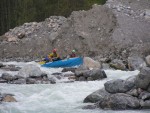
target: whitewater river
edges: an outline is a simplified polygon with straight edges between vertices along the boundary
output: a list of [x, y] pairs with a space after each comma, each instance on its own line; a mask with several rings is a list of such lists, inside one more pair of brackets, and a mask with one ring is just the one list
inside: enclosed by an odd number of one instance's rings
[[[82, 107], [88, 104], [83, 103], [84, 98], [91, 93], [101, 88], [103, 88], [104, 83], [109, 80], [120, 78], [121, 79], [125, 79], [131, 76], [137, 75], [138, 71], [134, 71], [130, 72], [123, 71], [105, 70], [106, 74], [107, 74], [108, 78], [100, 81], [80, 82], [66, 83], [62, 83], [62, 81], [66, 81], [68, 79], [64, 79], [60, 81], [58, 79], [56, 84], [44, 84], [24, 85], [20, 85], [4, 84], [0, 84], [0, 92], [5, 93], [10, 93], [14, 94], [16, 99], [19, 102], [11, 103], [6, 103], [0, 104], [0, 113], [149, 113], [149, 111], [138, 110], [132, 111], [134, 110], [122, 111], [101, 110], [100, 109], [90, 110], [83, 110]], [[42, 70], [46, 72], [51, 76], [52, 73], [57, 72], [61, 72], [61, 68], [57, 69], [49, 68], [51, 69], [41, 68]], [[30, 63], [23, 63], [9, 62], [9, 64], [14, 64], [19, 66], [23, 66]], [[18, 72], [8, 72], [14, 75]], [[3, 72], [4, 71], [0, 70], [0, 77]], [[39, 65], [34, 62], [29, 62], [36, 65]]]

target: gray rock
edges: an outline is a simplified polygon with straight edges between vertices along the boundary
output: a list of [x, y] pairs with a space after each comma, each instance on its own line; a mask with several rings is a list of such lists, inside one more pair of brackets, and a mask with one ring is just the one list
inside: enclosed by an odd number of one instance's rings
[[145, 101], [145, 100], [149, 100], [150, 98], [150, 93], [149, 93], [145, 91], [144, 91], [140, 93], [139, 98]]
[[62, 72], [66, 72], [70, 71], [74, 73], [77, 68], [63, 68]]
[[95, 61], [92, 59], [88, 57], [84, 57], [83, 60], [83, 65], [89, 68], [101, 68], [101, 64], [97, 61]]
[[103, 109], [105, 109], [108, 108], [106, 109], [120, 110], [132, 109], [136, 109], [140, 108], [140, 104], [139, 100], [135, 97], [133, 97], [129, 95], [121, 93], [116, 93], [118, 94], [114, 94], [110, 96], [109, 97], [104, 99], [103, 101], [99, 102], [99, 107]]
[[115, 80], [113, 80], [109, 81], [104, 84], [105, 88], [106, 91], [110, 93], [124, 93], [130, 90], [134, 87], [134, 83], [130, 82], [131, 81], [126, 81], [119, 79]]
[[142, 67], [140, 71], [140, 72], [136, 78], [136, 82], [135, 83], [137, 88], [139, 88], [146, 89], [146, 91], [150, 83], [150, 73], [149, 75], [150, 71], [150, 68], [146, 67]]
[[0, 63], [0, 68], [5, 66], [3, 64], [3, 63]]
[[56, 83], [56, 79], [54, 77], [50, 77], [52, 78], [49, 78], [49, 80], [51, 84], [55, 84]]
[[125, 93], [134, 97], [138, 97], [139, 94], [138, 93], [137, 89], [132, 89], [129, 91]]
[[93, 78], [91, 77], [87, 77], [87, 81], [93, 81]]
[[103, 99], [109, 97], [110, 96], [110, 92], [109, 94], [105, 89], [101, 89], [99, 90], [98, 90], [89, 95], [85, 98], [83, 102], [86, 103], [90, 102], [91, 103], [95, 103], [99, 101], [103, 101]]
[[150, 55], [149, 55], [145, 58], [147, 66], [149, 66], [150, 68]]
[[43, 73], [40, 69], [40, 68], [32, 64], [30, 64], [23, 67], [23, 68], [19, 70], [18, 75], [24, 77], [24, 78], [32, 76], [36, 76], [34, 77], [38, 76], [37, 77], [42, 75]]
[[1, 77], [3, 79], [9, 81], [11, 81], [15, 79], [15, 77], [14, 77], [8, 73], [3, 73]]
[[146, 100], [146, 101], [141, 100], [140, 103], [142, 109], [150, 109], [150, 100]]
[[146, 66], [146, 64], [144, 60], [140, 57], [136, 56], [132, 57], [128, 57], [128, 66], [129, 70], [132, 70], [130, 71], [135, 70], [140, 70], [141, 67]]
[[82, 107], [82, 109], [96, 109], [98, 107], [95, 105], [89, 105]]
[[105, 78], [107, 78], [106, 73], [105, 74], [104, 70], [98, 69], [94, 69], [83, 73], [83, 76], [86, 77], [92, 77], [93, 80], [97, 80]]
[[78, 79], [78, 81], [86, 81], [86, 78], [84, 76], [80, 76]]
[[11, 84], [26, 84], [26, 79], [20, 78], [20, 79], [12, 81]]
[[26, 84], [35, 84], [36, 83], [36, 79], [30, 78], [26, 78]]
[[110, 64], [110, 68], [111, 67], [115, 69], [126, 70], [126, 67], [121, 60], [114, 59]]

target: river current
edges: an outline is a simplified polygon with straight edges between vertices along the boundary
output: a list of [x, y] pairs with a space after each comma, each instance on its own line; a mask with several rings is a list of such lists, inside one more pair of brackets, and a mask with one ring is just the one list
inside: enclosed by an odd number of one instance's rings
[[[4, 103], [0, 104], [0, 113], [149, 113], [149, 111], [145, 110], [131, 110], [121, 111], [103, 110], [99, 109], [91, 110], [86, 110], [82, 109], [82, 107], [89, 104], [90, 103], [87, 104], [83, 103], [84, 98], [88, 95], [97, 90], [101, 88], [103, 88], [105, 82], [109, 80], [116, 79], [125, 79], [131, 76], [135, 76], [140, 72], [138, 71], [130, 71], [110, 70], [105, 70], [106, 73], [108, 78], [100, 81], [77, 82], [68, 83], [64, 83], [63, 81], [67, 81], [67, 79], [57, 80], [57, 84], [38, 84], [26, 85], [4, 84], [0, 84], [0, 92], [3, 93], [10, 93], [16, 95], [14, 96], [18, 102], [8, 103]], [[61, 72], [61, 68], [56, 69], [52, 68], [41, 68], [38, 64], [34, 62], [24, 63], [12, 62], [8, 62], [9, 65], [10, 64], [14, 64], [23, 67], [24, 65], [31, 64], [37, 65], [50, 76], [53, 76], [50, 74], [57, 72]], [[7, 72], [13, 75], [14, 75], [18, 72]], [[0, 76], [4, 71], [0, 70]]]

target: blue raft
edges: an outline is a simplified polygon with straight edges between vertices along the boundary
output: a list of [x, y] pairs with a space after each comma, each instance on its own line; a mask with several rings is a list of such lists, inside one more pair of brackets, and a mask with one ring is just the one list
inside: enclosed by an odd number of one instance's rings
[[74, 57], [76, 58], [71, 58], [63, 60], [56, 61], [52, 62], [49, 62], [40, 66], [45, 67], [49, 67], [47, 68], [51, 67], [53, 68], [64, 67], [71, 67], [78, 66], [83, 64], [83, 58], [81, 57]]

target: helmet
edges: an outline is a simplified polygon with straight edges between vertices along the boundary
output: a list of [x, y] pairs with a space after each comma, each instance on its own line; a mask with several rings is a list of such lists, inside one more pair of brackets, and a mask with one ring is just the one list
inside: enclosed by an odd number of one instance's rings
[[53, 49], [53, 53], [56, 53], [57, 50], [55, 49]]
[[73, 50], [71, 51], [74, 53], [77, 51]]

